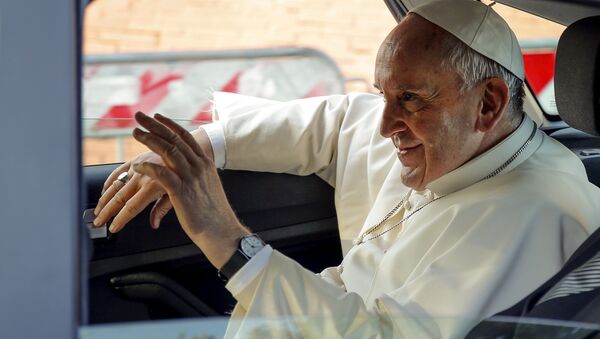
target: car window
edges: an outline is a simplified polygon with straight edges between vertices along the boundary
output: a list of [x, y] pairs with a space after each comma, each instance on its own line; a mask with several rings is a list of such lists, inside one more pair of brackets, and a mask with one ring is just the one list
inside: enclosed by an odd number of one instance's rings
[[560, 36], [566, 27], [564, 26], [522, 11], [500, 4], [496, 4], [492, 7], [507, 21], [509, 25], [514, 31], [522, 48], [527, 82], [530, 89], [535, 96], [538, 102], [540, 107], [549, 119], [556, 120], [558, 113], [556, 107], [554, 96], [554, 78], [555, 52], [558, 40]]
[[[156, 322], [115, 324], [108, 326], [82, 326], [79, 330], [79, 338], [112, 339], [141, 338], [183, 338], [187, 339], [204, 338], [222, 338], [225, 333], [229, 319], [225, 317], [212, 317], [214, 318], [179, 320], [175, 320]], [[512, 333], [514, 328], [515, 338], [591, 338], [597, 336], [600, 332], [600, 326], [596, 325], [577, 322], [530, 318], [506, 317], [494, 317], [484, 323], [494, 329], [497, 338], [513, 338]], [[280, 334], [276, 337], [303, 337], [296, 327], [289, 325], [294, 322], [284, 317], [279, 318], [252, 319], [252, 323], [250, 332], [257, 338], [274, 338], [273, 333]], [[318, 329], [318, 325], [335, 319], [318, 317], [320, 318], [304, 318], [304, 330], [313, 326]], [[477, 335], [468, 335], [465, 339], [483, 338]], [[393, 320], [399, 322], [406, 322], [407, 320], [399, 317]], [[457, 320], [444, 318], [444, 322], [449, 323]], [[440, 319], [426, 319], [440, 322]], [[233, 327], [238, 325], [234, 320]]]
[[310, 0], [273, 1], [178, 1], [176, 6], [170, 1], [140, 1], [96, 0], [87, 7], [84, 20], [84, 34], [83, 125], [84, 129], [83, 154], [84, 165], [122, 162], [145, 149], [129, 136], [135, 124], [131, 116], [138, 110], [147, 113], [159, 112], [176, 120], [190, 130], [210, 121], [210, 96], [212, 91], [224, 91], [284, 100], [346, 92], [371, 90], [373, 66], [379, 43], [396, 23], [382, 0], [349, 6], [344, 4]]
[[[84, 50], [85, 55], [83, 109], [84, 122], [83, 161], [85, 165], [122, 162], [145, 149], [129, 136], [134, 125], [132, 116], [138, 109], [147, 113], [159, 112], [177, 120], [189, 129], [210, 121], [210, 93], [215, 90], [234, 92], [282, 100], [353, 91], [370, 91], [373, 64], [378, 45], [395, 23], [383, 1], [350, 7], [312, 0], [235, 2], [223, 1], [217, 6], [201, 2], [182, 1], [179, 7], [169, 2], [96, 0], [88, 6], [85, 13]], [[555, 47], [564, 26], [500, 4], [493, 7], [510, 23], [522, 45], [528, 83], [542, 110], [550, 118], [557, 115], [553, 83]], [[250, 20], [266, 13], [270, 15], [264, 20]]]

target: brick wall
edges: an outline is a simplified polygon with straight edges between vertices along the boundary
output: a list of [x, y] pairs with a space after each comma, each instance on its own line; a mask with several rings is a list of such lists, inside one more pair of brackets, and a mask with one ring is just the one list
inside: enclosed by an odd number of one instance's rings
[[[85, 53], [113, 53], [269, 47], [278, 46], [305, 46], [319, 48], [335, 59], [346, 77], [359, 77], [371, 80], [375, 55], [379, 44], [395, 24], [382, 0], [161, 0], [96, 0], [85, 10]], [[532, 20], [530, 16], [496, 4], [495, 9], [508, 18], [520, 38], [555, 37], [563, 30], [559, 25], [544, 23], [539, 20]]]
[[378, 44], [395, 24], [383, 1], [363, 0], [326, 1], [320, 0], [122, 0], [97, 0], [90, 5], [86, 12], [85, 25], [85, 53], [110, 53], [247, 48], [286, 46], [316, 47], [333, 57], [340, 66], [345, 76], [365, 78], [370, 81]]
[[[394, 26], [395, 22], [382, 0], [95, 0], [86, 10], [84, 25], [84, 53], [116, 53], [250, 48], [286, 46], [311, 47], [319, 49], [334, 58], [346, 78], [363, 78], [367, 83], [351, 83], [347, 90], [370, 90], [375, 57], [379, 44]], [[495, 5], [495, 9], [509, 19], [519, 38], [557, 37], [562, 30], [561, 26], [532, 19], [527, 15]], [[89, 140], [84, 143], [84, 160], [86, 164], [118, 161], [116, 154], [117, 145], [115, 139]], [[126, 160], [141, 149], [128, 139], [123, 150]]]

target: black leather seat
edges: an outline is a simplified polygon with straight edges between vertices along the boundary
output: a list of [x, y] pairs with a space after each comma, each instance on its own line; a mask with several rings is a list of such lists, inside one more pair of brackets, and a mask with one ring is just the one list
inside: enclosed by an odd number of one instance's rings
[[550, 136], [556, 139], [575, 153], [582, 161], [585, 167], [589, 181], [600, 187], [600, 137], [589, 134], [569, 127], [551, 133]]
[[577, 154], [585, 165], [590, 182], [600, 187], [600, 51], [600, 17], [590, 17], [574, 23], [567, 28], [561, 37], [556, 52], [555, 87], [556, 104], [561, 118], [571, 127], [549, 134]]
[[[480, 323], [468, 334], [466, 338], [600, 338], [600, 227], [582, 244], [558, 273], [535, 291], [514, 306]], [[555, 91], [558, 110], [561, 117], [572, 127], [550, 134], [580, 156], [586, 168], [589, 180], [600, 187], [600, 113], [600, 16], [579, 20], [568, 27], [560, 38], [558, 46], [555, 79]], [[560, 324], [555, 321], [571, 321]]]

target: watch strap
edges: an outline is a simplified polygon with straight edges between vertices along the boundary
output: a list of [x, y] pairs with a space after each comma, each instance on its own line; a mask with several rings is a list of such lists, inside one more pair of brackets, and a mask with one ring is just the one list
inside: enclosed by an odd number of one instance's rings
[[257, 234], [252, 234], [241, 237], [238, 243], [238, 247], [231, 257], [221, 268], [218, 272], [218, 275], [226, 284], [231, 278], [236, 273], [251, 259], [253, 254], [249, 254], [244, 251], [242, 246], [242, 242], [250, 238], [256, 238], [263, 248], [266, 244], [260, 238]]
[[219, 277], [225, 282], [226, 282], [238, 271], [252, 258], [246, 256], [246, 254], [238, 248], [233, 254], [232, 256], [223, 266], [218, 272]]

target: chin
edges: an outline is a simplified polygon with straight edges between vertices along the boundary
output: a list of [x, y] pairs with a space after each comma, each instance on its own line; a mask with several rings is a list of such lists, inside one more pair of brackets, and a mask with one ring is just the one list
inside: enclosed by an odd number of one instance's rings
[[415, 190], [420, 191], [424, 189], [425, 187], [424, 181], [422, 175], [417, 175], [417, 173], [413, 173], [405, 174], [403, 173], [401, 176], [401, 180], [404, 185]]

